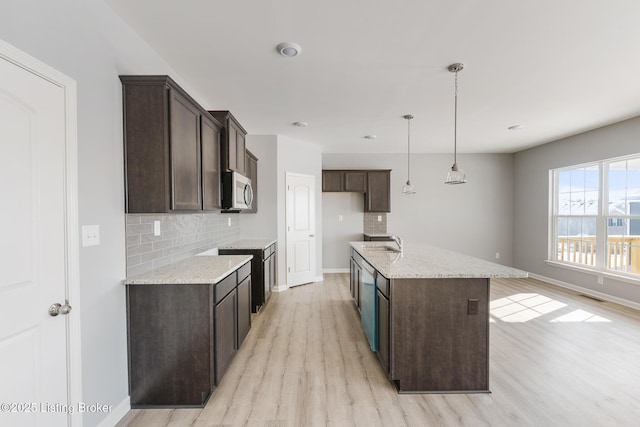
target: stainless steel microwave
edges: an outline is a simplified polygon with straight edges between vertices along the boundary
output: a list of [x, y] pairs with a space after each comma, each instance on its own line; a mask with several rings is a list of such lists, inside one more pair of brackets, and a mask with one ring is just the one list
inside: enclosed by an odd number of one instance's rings
[[222, 207], [228, 210], [234, 209], [242, 210], [251, 209], [253, 198], [253, 191], [250, 179], [243, 175], [234, 171], [232, 171], [223, 173], [223, 184]]

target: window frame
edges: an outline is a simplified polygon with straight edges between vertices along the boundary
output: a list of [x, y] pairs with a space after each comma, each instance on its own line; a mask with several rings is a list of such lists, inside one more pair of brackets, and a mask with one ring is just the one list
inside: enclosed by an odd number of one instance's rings
[[[640, 219], [640, 215], [610, 215], [609, 210], [609, 173], [611, 164], [631, 160], [640, 160], [640, 153], [625, 156], [549, 169], [549, 196], [548, 259], [548, 263], [594, 274], [601, 276], [613, 276], [640, 285], [640, 274], [607, 268], [609, 256], [607, 252], [608, 238], [608, 223], [610, 219], [628, 221], [632, 219]], [[560, 214], [560, 187], [559, 176], [561, 172], [571, 170], [598, 167], [598, 208], [595, 214], [584, 213], [580, 215]], [[594, 265], [581, 262], [576, 262], [560, 259], [558, 252], [558, 228], [559, 218], [595, 218], [596, 223], [595, 244], [596, 254], [607, 254], [603, 256], [595, 256]]]

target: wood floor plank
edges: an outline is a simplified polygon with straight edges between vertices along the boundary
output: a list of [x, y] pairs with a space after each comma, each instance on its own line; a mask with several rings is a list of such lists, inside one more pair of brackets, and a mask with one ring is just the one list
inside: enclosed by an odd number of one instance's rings
[[327, 273], [323, 282], [293, 288], [283, 293], [275, 293], [259, 314], [253, 316], [251, 330], [217, 390], [204, 409], [174, 410], [132, 410], [117, 426], [257, 426], [274, 427], [327, 426], [563, 426], [636, 426], [640, 416], [640, 312], [610, 302], [600, 302], [533, 279], [500, 279], [491, 282], [490, 367], [490, 393], [468, 394], [398, 394], [385, 376], [361, 329], [357, 311], [350, 298], [348, 275]]

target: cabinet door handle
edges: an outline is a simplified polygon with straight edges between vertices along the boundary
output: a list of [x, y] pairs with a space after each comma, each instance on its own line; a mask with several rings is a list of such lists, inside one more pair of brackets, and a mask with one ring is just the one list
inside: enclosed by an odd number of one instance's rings
[[314, 237], [314, 234], [310, 234], [309, 237]]

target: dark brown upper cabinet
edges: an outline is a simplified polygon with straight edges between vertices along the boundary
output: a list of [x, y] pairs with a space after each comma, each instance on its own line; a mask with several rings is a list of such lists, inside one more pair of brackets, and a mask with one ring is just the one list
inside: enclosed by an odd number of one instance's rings
[[220, 155], [220, 135], [222, 128], [220, 124], [208, 114], [201, 116], [202, 166], [202, 176], [203, 210], [216, 210], [221, 208], [221, 190], [220, 186], [221, 180]]
[[390, 170], [380, 170], [378, 171], [368, 171], [367, 176], [367, 190], [365, 194], [365, 212], [390, 212]]
[[322, 170], [322, 192], [359, 192], [365, 194], [365, 201], [364, 212], [390, 212], [390, 170]]
[[229, 111], [223, 110], [209, 111], [223, 126], [221, 134], [221, 166], [223, 171], [235, 171], [246, 176], [245, 163], [245, 145], [246, 131]]
[[360, 192], [365, 193], [367, 190], [366, 184], [367, 184], [367, 171], [346, 171], [344, 177], [344, 191], [351, 192]]
[[258, 160], [256, 156], [247, 149], [245, 152], [245, 169], [246, 175], [251, 181], [252, 188], [253, 192], [253, 199], [251, 209], [242, 212], [253, 213], [257, 213], [258, 207]]
[[344, 192], [344, 171], [322, 170], [322, 192]]
[[157, 213], [198, 211], [220, 207], [219, 196], [220, 171], [219, 162], [212, 158], [218, 157], [221, 125], [168, 76], [120, 76], [123, 88], [124, 144], [125, 168], [125, 209], [127, 213]]

